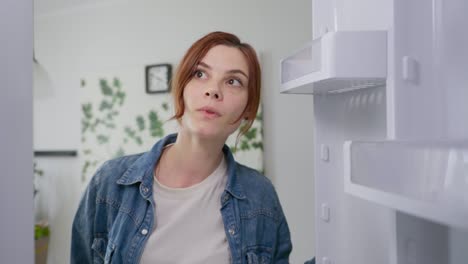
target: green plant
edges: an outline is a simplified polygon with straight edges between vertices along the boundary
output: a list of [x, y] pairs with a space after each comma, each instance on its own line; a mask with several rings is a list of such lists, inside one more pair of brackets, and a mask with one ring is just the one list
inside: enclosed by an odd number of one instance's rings
[[37, 240], [44, 237], [49, 237], [50, 233], [50, 230], [48, 224], [44, 222], [40, 223], [35, 224], [34, 235], [35, 240]]
[[[92, 102], [86, 102], [82, 103], [82, 143], [89, 143], [88, 140], [94, 139], [97, 144], [83, 150], [84, 162], [82, 169], [82, 180], [84, 181], [88, 172], [96, 167], [100, 161], [125, 155], [125, 149], [124, 145], [132, 142], [138, 146], [143, 146], [143, 138], [160, 138], [164, 136], [164, 124], [156, 110], [150, 109], [146, 115], [137, 115], [130, 124], [125, 125], [117, 120], [121, 112], [125, 112], [124, 106], [127, 95], [125, 89], [123, 89], [121, 81], [115, 77], [111, 82], [103, 78], [99, 79], [99, 86], [100, 90], [99, 101], [95, 106]], [[93, 151], [96, 147], [101, 148], [108, 153], [100, 157]], [[120, 130], [123, 136], [121, 142], [116, 142], [114, 135]], [[169, 109], [168, 104], [165, 102], [160, 106], [166, 113]], [[86, 86], [86, 82], [83, 78], [80, 83], [83, 88]]]
[[[248, 151], [252, 149], [258, 149], [263, 152], [263, 144], [262, 140], [263, 134], [263, 128], [261, 124], [257, 126], [257, 121], [260, 122], [262, 121], [262, 111], [258, 111], [256, 118], [252, 126], [240, 139], [240, 145], [230, 146], [231, 149], [233, 153], [236, 153], [242, 151]], [[243, 129], [245, 125], [242, 125], [239, 129], [239, 131]], [[260, 130], [259, 132], [258, 126], [260, 126]]]
[[[50, 230], [48, 224], [43, 221], [36, 224], [35, 223], [34, 230], [34, 236], [35, 240], [37, 240], [43, 237], [48, 237], [50, 234]], [[42, 169], [39, 169], [36, 162], [34, 162], [33, 165], [33, 173], [35, 178], [38, 177], [43, 176], [44, 172]], [[34, 198], [39, 192], [39, 191], [36, 186], [36, 185], [35, 181], [33, 185], [34, 187]]]

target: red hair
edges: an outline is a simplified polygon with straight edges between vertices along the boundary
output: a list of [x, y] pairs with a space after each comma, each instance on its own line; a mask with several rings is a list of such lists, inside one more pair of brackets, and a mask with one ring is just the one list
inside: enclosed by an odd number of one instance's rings
[[238, 37], [229, 33], [217, 31], [210, 33], [193, 43], [186, 53], [181, 61], [171, 82], [172, 92], [174, 101], [175, 113], [171, 119], [177, 119], [179, 122], [184, 113], [185, 109], [183, 94], [185, 87], [189, 81], [193, 78], [197, 65], [201, 61], [211, 48], [218, 45], [224, 45], [230, 47], [238, 48], [244, 55], [248, 65], [249, 70], [248, 93], [248, 99], [246, 107], [242, 114], [236, 122], [244, 116], [248, 122], [241, 127], [240, 135], [245, 134], [251, 127], [255, 119], [260, 101], [261, 73], [260, 65], [255, 51], [248, 43], [242, 43]]

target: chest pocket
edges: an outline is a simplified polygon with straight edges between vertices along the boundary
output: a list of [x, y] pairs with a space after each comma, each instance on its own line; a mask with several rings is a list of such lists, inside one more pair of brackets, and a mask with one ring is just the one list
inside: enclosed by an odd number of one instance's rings
[[251, 247], [247, 249], [246, 254], [246, 259], [247, 257], [246, 263], [249, 264], [268, 264], [272, 263], [271, 258], [271, 249], [267, 247], [261, 247], [257, 246], [255, 247]]
[[107, 264], [111, 263], [111, 259], [114, 251], [115, 249], [115, 245], [107, 240], [107, 238], [99, 237], [95, 238], [94, 239], [91, 247], [94, 252], [93, 257], [93, 264]]

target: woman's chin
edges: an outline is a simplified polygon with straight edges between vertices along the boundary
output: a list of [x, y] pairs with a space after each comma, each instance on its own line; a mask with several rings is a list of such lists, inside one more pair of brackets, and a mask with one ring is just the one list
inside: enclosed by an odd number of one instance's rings
[[[188, 134], [196, 137], [202, 139], [221, 139], [225, 141], [233, 131], [235, 131], [237, 127], [235, 126], [231, 127], [226, 125], [224, 126], [210, 122], [194, 122], [192, 123], [186, 123], [184, 128], [181, 128]], [[184, 123], [183, 126], [184, 127]]]
[[205, 139], [212, 139], [223, 138], [224, 136], [220, 131], [216, 131], [203, 129], [202, 130], [194, 131], [194, 133], [192, 133], [198, 137], [198, 138]]
[[202, 127], [194, 127], [187, 129], [186, 130], [187, 134], [202, 139], [213, 139], [222, 138], [224, 137], [224, 133], [218, 129], [216, 128], [204, 126]]

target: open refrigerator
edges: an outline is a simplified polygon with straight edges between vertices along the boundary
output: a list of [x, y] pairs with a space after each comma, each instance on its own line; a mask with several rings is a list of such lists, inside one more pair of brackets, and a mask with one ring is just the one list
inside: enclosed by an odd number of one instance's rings
[[310, 94], [314, 105], [315, 189], [315, 247], [316, 263], [325, 264], [468, 264], [468, 0], [312, 0], [312, 41], [281, 61], [281, 93]]

